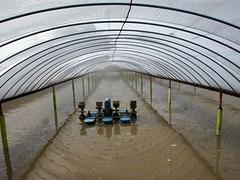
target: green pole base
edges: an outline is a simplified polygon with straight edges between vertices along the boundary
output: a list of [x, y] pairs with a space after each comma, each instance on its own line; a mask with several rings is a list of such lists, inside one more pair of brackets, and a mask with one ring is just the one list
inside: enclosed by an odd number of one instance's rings
[[216, 135], [219, 135], [217, 136], [221, 135], [222, 127], [222, 119], [223, 109], [221, 108], [218, 109], [217, 118], [217, 122], [216, 131]]

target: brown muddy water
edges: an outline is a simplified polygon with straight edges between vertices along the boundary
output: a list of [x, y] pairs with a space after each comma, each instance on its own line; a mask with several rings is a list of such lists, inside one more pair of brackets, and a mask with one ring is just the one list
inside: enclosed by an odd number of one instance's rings
[[[54, 135], [56, 131], [53, 109], [52, 93], [51, 89], [6, 103], [3, 106], [6, 119], [10, 153], [13, 170], [13, 179], [19, 179], [23, 177], [30, 180], [35, 179], [239, 179], [240, 175], [239, 139], [240, 135], [240, 122], [239, 99], [228, 96], [224, 96], [223, 134], [221, 140], [216, 140], [215, 133], [216, 113], [218, 105], [218, 94], [198, 89], [194, 95], [193, 88], [189, 86], [182, 86], [178, 91], [178, 84], [175, 84], [173, 91], [172, 120], [172, 126], [168, 125], [162, 117], [168, 120], [167, 99], [167, 81], [162, 83], [158, 80], [153, 81], [153, 106], [157, 111], [153, 110], [149, 103], [149, 82], [146, 76], [144, 80], [144, 102], [135, 91], [116, 75], [112, 76], [105, 76], [98, 87], [87, 100], [87, 106], [91, 109], [95, 109], [95, 101], [102, 100], [107, 96], [113, 99], [118, 99], [123, 107], [128, 107], [129, 100], [134, 99], [138, 101], [138, 118], [137, 123], [129, 126], [122, 126], [118, 124], [107, 126], [102, 125], [90, 126], [85, 126], [79, 123], [77, 112], [70, 116], [68, 115], [73, 112], [73, 101], [71, 83], [66, 83], [56, 87], [57, 109], [59, 122], [58, 129], [68, 119], [66, 124], [49, 144], [48, 142]], [[0, 179], [7, 179], [6, 171], [2, 148], [0, 146]], [[83, 99], [82, 92], [81, 80], [75, 80], [76, 100], [77, 102]], [[47, 143], [48, 145], [41, 154], [40, 151]], [[140, 81], [138, 81], [138, 92], [140, 87]], [[39, 154], [39, 158], [35, 159]]]

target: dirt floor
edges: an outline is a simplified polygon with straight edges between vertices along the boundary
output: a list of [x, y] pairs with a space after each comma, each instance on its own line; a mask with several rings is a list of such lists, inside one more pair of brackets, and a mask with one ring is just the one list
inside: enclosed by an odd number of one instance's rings
[[95, 179], [102, 180], [131, 180], [136, 179], [140, 180], [173, 179], [209, 179], [223, 179], [214, 173], [214, 169], [196, 152], [183, 136], [171, 128], [158, 114], [153, 108], [142, 100], [135, 91], [134, 91], [118, 76], [104, 77], [96, 91], [88, 98], [86, 107], [91, 110], [95, 110], [95, 101], [103, 101], [105, 97], [109, 97], [113, 100], [120, 100], [120, 107], [128, 109], [130, 100], [137, 100], [138, 106], [137, 110], [138, 114], [138, 119], [136, 123], [129, 126], [123, 126], [119, 124], [87, 126], [80, 123], [78, 119], [79, 111], [73, 115], [71, 121], [63, 127], [57, 136], [45, 150], [33, 166], [30, 172], [26, 175], [26, 179], [31, 180], [45, 179], [50, 180], [60, 179], [64, 180], [87, 179], [91, 180]]

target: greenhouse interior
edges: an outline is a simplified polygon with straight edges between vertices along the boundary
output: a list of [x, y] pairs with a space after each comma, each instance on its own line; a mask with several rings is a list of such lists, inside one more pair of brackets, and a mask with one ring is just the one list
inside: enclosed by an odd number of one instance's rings
[[239, 180], [240, 174], [240, 20], [240, 0], [87, 0], [0, 0], [0, 155], [0, 180], [7, 180], [145, 180], [223, 180]]

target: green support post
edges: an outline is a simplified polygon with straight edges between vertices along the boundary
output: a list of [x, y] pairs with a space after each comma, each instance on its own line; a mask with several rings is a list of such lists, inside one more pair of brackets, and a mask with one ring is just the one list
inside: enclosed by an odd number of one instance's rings
[[169, 123], [171, 126], [172, 112], [172, 87], [170, 79], [169, 81], [168, 96], [168, 107], [169, 119]]
[[216, 136], [216, 171], [214, 172], [219, 173], [219, 163], [221, 156], [221, 137], [220, 136]]
[[85, 89], [84, 80], [84, 76], [82, 76], [82, 83], [83, 95], [83, 99], [85, 102]]
[[76, 106], [75, 93], [75, 89], [74, 80], [72, 80], [72, 84], [73, 98], [73, 102], [74, 110]]
[[149, 87], [150, 93], [149, 92], [150, 95], [150, 103], [152, 106], [152, 77], [150, 75], [150, 89]]
[[141, 98], [143, 95], [143, 75], [141, 73]]
[[87, 78], [88, 84], [88, 96], [90, 96], [90, 78], [88, 74]]
[[6, 166], [7, 171], [8, 179], [12, 179], [12, 169], [10, 157], [8, 145], [7, 134], [5, 119], [4, 115], [3, 114], [2, 108], [2, 104], [0, 104], [0, 127], [1, 131], [2, 143], [4, 154], [4, 155]]
[[216, 131], [216, 135], [219, 136], [221, 135], [222, 127], [222, 116], [223, 112], [222, 103], [222, 92], [220, 92], [219, 106], [217, 116], [217, 124]]
[[194, 94], [196, 94], [196, 87], [194, 85]]
[[56, 133], [58, 130], [58, 123], [57, 110], [56, 97], [55, 88], [53, 85], [52, 89], [53, 99], [54, 115], [55, 125]]

